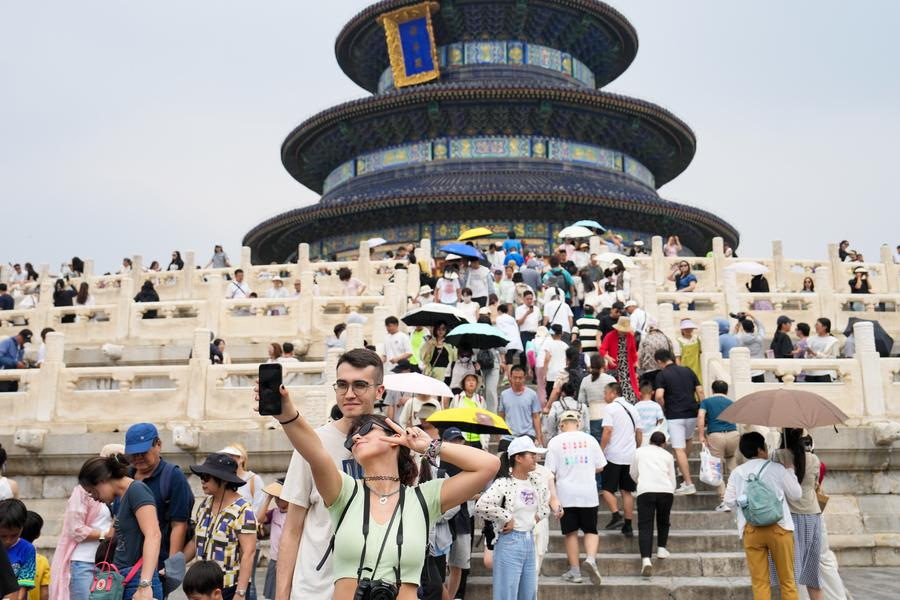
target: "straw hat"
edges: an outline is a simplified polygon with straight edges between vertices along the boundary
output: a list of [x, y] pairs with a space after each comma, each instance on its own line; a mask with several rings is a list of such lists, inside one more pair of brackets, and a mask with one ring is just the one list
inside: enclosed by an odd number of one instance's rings
[[633, 333], [633, 329], [631, 325], [630, 317], [624, 316], [619, 316], [617, 323], [612, 327], [617, 331], [625, 333]]

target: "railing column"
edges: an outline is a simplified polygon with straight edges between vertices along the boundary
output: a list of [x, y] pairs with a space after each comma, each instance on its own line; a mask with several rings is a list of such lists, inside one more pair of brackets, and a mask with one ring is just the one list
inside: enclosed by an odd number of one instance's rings
[[52, 332], [47, 334], [45, 341], [46, 347], [46, 355], [40, 370], [40, 377], [35, 379], [37, 403], [36, 412], [36, 421], [46, 422], [54, 420], [58, 393], [61, 386], [60, 376], [64, 367], [64, 334], [60, 332]]
[[224, 280], [219, 274], [210, 274], [206, 276], [207, 280], [206, 292], [207, 312], [207, 329], [215, 334], [220, 330], [220, 323], [222, 307], [222, 301], [224, 297]]
[[188, 250], [183, 256], [184, 266], [182, 272], [182, 297], [185, 299], [193, 299], [194, 287], [194, 278], [196, 267], [196, 253], [192, 250]]
[[657, 286], [663, 286], [669, 273], [666, 267], [663, 246], [663, 240], [661, 236], [653, 236], [651, 239], [651, 248], [652, 270], [653, 280]]
[[132, 256], [131, 282], [132, 280], [132, 296], [137, 295], [141, 288], [146, 278], [143, 270], [144, 266], [144, 260], [142, 255], [136, 255], [138, 254]]
[[134, 288], [133, 281], [130, 277], [123, 277], [120, 281], [119, 296], [114, 318], [115, 322], [115, 337], [116, 341], [126, 341], [130, 336], [132, 324], [131, 318], [133, 301], [132, 292]]
[[893, 259], [891, 248], [885, 244], [880, 247], [880, 255], [881, 261], [884, 267], [885, 273], [884, 291], [888, 293], [896, 293], [900, 292], [900, 281], [898, 281], [898, 268]]
[[772, 245], [772, 253], [774, 273], [774, 282], [776, 291], [786, 291], [788, 284], [788, 273], [787, 264], [784, 257], [783, 244], [781, 240], [773, 240]]
[[702, 378], [705, 394], [710, 394], [711, 389], [711, 385], [714, 379], [712, 374], [711, 363], [712, 359], [721, 359], [722, 357], [719, 339], [718, 324], [714, 321], [703, 321], [700, 326], [700, 334], [702, 370]]
[[371, 287], [372, 277], [372, 272], [373, 270], [370, 257], [370, 250], [367, 241], [364, 240], [359, 243], [359, 258], [357, 264], [357, 272], [353, 274], [361, 280], [368, 290]]
[[197, 328], [193, 332], [191, 358], [189, 362], [189, 376], [186, 415], [189, 420], [196, 421], [206, 418], [205, 410], [206, 406], [208, 372], [210, 365], [210, 346], [212, 339], [212, 333], [209, 329]]
[[885, 417], [886, 408], [880, 361], [880, 357], [876, 349], [874, 334], [874, 325], [870, 322], [856, 322], [853, 327], [853, 332], [856, 343], [856, 352], [855, 357], [858, 361], [862, 377], [863, 397], [865, 409], [865, 416], [870, 419], [881, 419]]
[[717, 236], [712, 239], [712, 253], [715, 285], [718, 288], [723, 285], [723, 278], [725, 271], [725, 265], [726, 261], [724, 253], [724, 242], [723, 238]]
[[252, 253], [251, 248], [246, 246], [242, 246], [241, 251], [240, 268], [244, 270], [249, 278], [249, 271], [252, 266]]
[[84, 260], [84, 270], [82, 274], [83, 280], [88, 281], [94, 274], [94, 270], [95, 266], [94, 259], [89, 258]]

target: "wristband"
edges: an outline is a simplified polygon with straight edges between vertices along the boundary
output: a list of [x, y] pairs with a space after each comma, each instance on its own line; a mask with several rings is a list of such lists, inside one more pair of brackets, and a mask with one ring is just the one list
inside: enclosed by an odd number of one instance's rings
[[279, 421], [280, 424], [284, 426], [285, 425], [289, 424], [299, 419], [300, 415], [299, 410], [298, 410], [296, 415], [292, 418], [286, 421]]
[[425, 452], [425, 456], [430, 463], [435, 466], [436, 460], [440, 453], [442, 444], [442, 439], [436, 439], [432, 440], [429, 446]]

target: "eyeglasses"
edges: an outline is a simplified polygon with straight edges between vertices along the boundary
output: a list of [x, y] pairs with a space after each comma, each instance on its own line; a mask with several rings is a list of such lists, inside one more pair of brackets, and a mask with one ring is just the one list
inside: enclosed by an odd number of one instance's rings
[[355, 381], [351, 383], [344, 381], [338, 381], [332, 386], [336, 393], [343, 395], [347, 393], [349, 389], [352, 389], [355, 395], [361, 395], [367, 392], [369, 388], [374, 386], [376, 384], [363, 381]]
[[364, 437], [370, 433], [375, 426], [390, 434], [396, 433], [388, 427], [376, 421], [368, 421], [355, 431], [349, 435], [345, 441], [344, 446], [348, 451], [352, 451], [355, 441], [356, 436]]

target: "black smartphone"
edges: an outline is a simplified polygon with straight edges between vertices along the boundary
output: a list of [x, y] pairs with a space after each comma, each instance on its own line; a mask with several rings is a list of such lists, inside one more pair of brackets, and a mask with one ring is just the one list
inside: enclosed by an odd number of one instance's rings
[[259, 415], [279, 415], [282, 411], [282, 406], [280, 390], [282, 383], [282, 366], [278, 363], [268, 363], [259, 365], [259, 371], [258, 375], [259, 383]]

